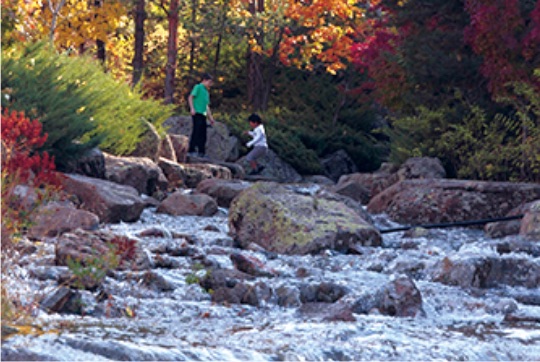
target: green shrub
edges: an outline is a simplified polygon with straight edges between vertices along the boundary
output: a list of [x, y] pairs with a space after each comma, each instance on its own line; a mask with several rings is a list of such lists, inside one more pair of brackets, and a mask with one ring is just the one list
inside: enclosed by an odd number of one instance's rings
[[49, 136], [43, 149], [55, 156], [58, 169], [63, 171], [74, 160], [89, 149], [99, 145], [102, 149], [117, 155], [127, 154], [134, 149], [144, 131], [144, 120], [154, 124], [159, 131], [163, 132], [162, 122], [172, 114], [173, 109], [153, 100], [144, 100], [142, 94], [137, 90], [132, 90], [127, 83], [118, 82], [102, 70], [98, 63], [87, 57], [72, 58], [64, 54], [59, 54], [43, 43], [38, 43], [19, 48], [11, 48], [2, 52], [2, 96], [4, 105], [8, 104], [11, 109], [24, 111], [31, 117], [39, 118], [43, 125], [43, 129]]
[[[274, 78], [269, 108], [261, 114], [264, 121], [270, 147], [286, 162], [290, 164], [302, 174], [315, 174], [323, 172], [318, 159], [342, 149], [348, 153], [361, 171], [371, 171], [377, 169], [388, 154], [386, 136], [375, 139], [375, 126], [376, 122], [375, 113], [370, 103], [362, 103], [357, 94], [343, 93], [345, 89], [351, 90], [359, 86], [363, 76], [353, 71], [347, 71], [335, 77], [321, 70], [310, 72], [297, 69], [278, 67]], [[228, 125], [232, 133], [244, 142], [250, 138], [241, 133], [250, 127], [246, 120], [249, 112], [245, 110], [245, 93], [242, 85], [246, 80], [240, 75], [231, 82], [224, 84], [219, 110], [230, 115], [221, 117]], [[247, 152], [247, 148], [242, 145], [241, 152]]]
[[450, 177], [498, 181], [539, 181], [540, 176], [540, 128], [538, 123], [540, 118], [540, 96], [522, 83], [513, 86], [514, 96], [510, 98], [500, 99], [501, 105], [507, 106], [506, 110], [492, 115], [478, 105], [469, 104], [458, 94], [451, 106], [444, 106], [438, 109], [430, 109], [421, 106], [416, 109], [416, 114], [394, 119], [391, 128], [385, 130], [391, 140], [391, 149], [390, 160], [395, 163], [403, 163], [408, 157], [421, 156], [437, 157], [441, 159]]
[[[261, 115], [265, 125], [269, 146], [281, 159], [288, 163], [300, 173], [305, 175], [322, 173], [320, 158], [337, 151], [343, 149], [350, 155], [361, 171], [371, 171], [377, 169], [380, 165], [387, 152], [385, 143], [379, 143], [368, 133], [343, 124], [334, 125], [330, 122], [325, 123], [313, 116], [303, 113], [299, 115], [295, 112], [275, 108]], [[247, 121], [248, 112], [241, 112], [233, 115], [227, 115], [220, 117], [228, 126], [232, 134], [241, 139], [241, 153], [245, 154], [249, 151], [245, 144], [251, 137], [243, 134], [244, 130], [249, 130], [249, 125]]]

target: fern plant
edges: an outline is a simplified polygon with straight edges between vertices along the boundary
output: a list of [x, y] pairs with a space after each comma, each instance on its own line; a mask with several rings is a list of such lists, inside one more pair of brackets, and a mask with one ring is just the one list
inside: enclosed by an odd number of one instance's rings
[[497, 100], [506, 107], [506, 111], [492, 115], [478, 105], [470, 104], [458, 94], [450, 106], [443, 106], [437, 109], [430, 109], [426, 107], [417, 107], [416, 114], [393, 119], [392, 127], [385, 130], [391, 140], [391, 154], [390, 158], [393, 162], [400, 163], [413, 156], [422, 156], [439, 157], [443, 162], [449, 175], [461, 178], [500, 181], [529, 181], [538, 182], [540, 178], [540, 129], [539, 125], [540, 107], [540, 96], [530, 86], [521, 83], [513, 85], [513, 96]]

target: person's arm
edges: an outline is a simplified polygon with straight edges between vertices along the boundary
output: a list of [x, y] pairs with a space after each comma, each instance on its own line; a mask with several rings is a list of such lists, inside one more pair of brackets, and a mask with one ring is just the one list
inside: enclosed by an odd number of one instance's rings
[[190, 111], [191, 115], [195, 115], [195, 111], [193, 101], [193, 94], [190, 94], [188, 97], [188, 101], [190, 109]]
[[259, 140], [262, 139], [262, 132], [259, 127], [255, 128], [253, 132], [249, 133], [253, 136], [253, 139], [246, 144], [249, 148]]
[[207, 117], [209, 120], [212, 126], [215, 124], [215, 121], [213, 117], [209, 106], [207, 106]]

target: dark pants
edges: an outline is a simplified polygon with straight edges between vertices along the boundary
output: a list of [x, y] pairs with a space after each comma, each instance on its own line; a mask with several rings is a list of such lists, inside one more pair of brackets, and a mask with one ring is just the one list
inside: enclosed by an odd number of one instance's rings
[[197, 147], [198, 152], [203, 155], [205, 154], [205, 148], [207, 137], [207, 129], [206, 116], [197, 112], [192, 118], [193, 124], [191, 137], [190, 139], [188, 152], [194, 152]]

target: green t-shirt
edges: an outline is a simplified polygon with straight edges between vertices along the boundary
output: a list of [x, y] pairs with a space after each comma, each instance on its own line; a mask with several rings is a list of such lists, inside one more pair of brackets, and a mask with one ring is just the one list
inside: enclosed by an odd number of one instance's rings
[[195, 85], [191, 93], [193, 97], [193, 105], [196, 113], [198, 113], [206, 115], [207, 111], [207, 107], [210, 101], [209, 93], [204, 84], [200, 83]]

